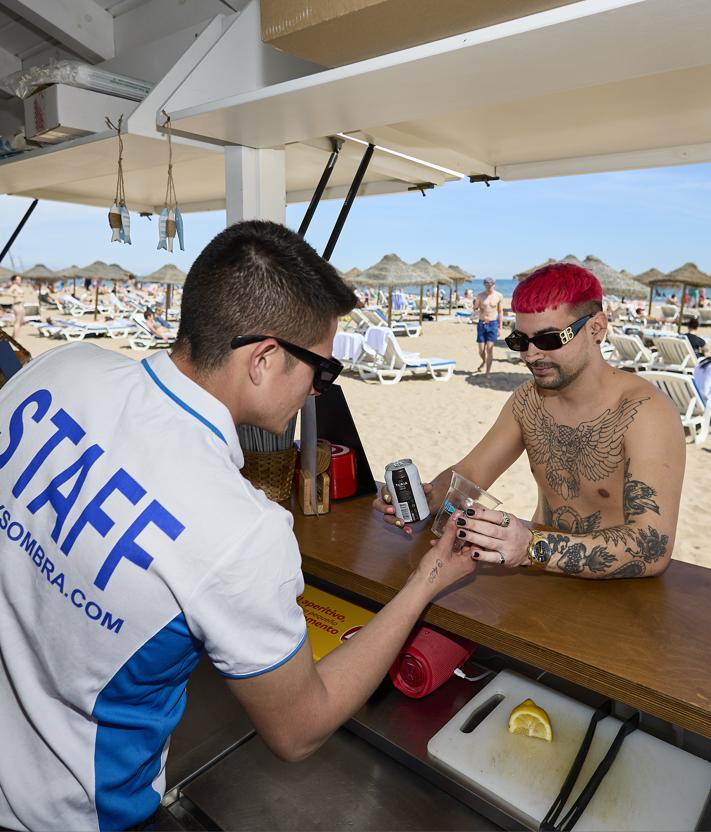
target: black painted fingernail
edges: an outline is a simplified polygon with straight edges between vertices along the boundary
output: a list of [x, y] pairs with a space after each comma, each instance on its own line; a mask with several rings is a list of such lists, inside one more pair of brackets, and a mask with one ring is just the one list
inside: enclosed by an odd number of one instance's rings
[[466, 510], [466, 513], [468, 517], [474, 517], [475, 515], [475, 510], [470, 508]]
[[456, 521], [456, 525], [459, 526], [465, 526], [466, 524], [466, 519], [464, 518], [458, 518]]
[[478, 552], [474, 552], [472, 555], [473, 558], [478, 558], [480, 557], [480, 553]]
[[466, 531], [462, 530], [460, 530], [457, 532], [457, 536], [460, 538], [465, 538], [466, 536]]

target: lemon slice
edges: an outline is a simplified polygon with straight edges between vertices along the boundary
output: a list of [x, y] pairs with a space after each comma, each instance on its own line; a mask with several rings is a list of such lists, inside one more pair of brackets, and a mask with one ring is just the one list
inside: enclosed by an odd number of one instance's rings
[[514, 734], [521, 734], [531, 737], [540, 738], [550, 742], [554, 739], [550, 720], [548, 714], [531, 699], [527, 699], [511, 711], [507, 730]]

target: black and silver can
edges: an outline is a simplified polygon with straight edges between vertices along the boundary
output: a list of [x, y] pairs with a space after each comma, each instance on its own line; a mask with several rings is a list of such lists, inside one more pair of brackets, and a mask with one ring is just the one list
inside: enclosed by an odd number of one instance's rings
[[426, 497], [417, 467], [413, 464], [411, 459], [403, 459], [386, 465], [385, 476], [386, 486], [392, 500], [396, 516], [407, 523], [415, 523], [428, 517], [430, 513]]

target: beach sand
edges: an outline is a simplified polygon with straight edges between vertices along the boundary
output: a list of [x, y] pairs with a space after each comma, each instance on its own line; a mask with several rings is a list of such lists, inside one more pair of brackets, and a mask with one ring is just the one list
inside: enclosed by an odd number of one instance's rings
[[[415, 338], [398, 338], [403, 350], [418, 352], [422, 355], [456, 359], [457, 365], [453, 378], [444, 384], [426, 377], [406, 378], [391, 386], [365, 383], [351, 374], [342, 374], [340, 381], [367, 454], [374, 477], [382, 481], [386, 463], [411, 456], [425, 482], [469, 452], [491, 426], [511, 392], [530, 377], [523, 365], [506, 361], [507, 349], [495, 346], [492, 374], [488, 380], [474, 372], [480, 363], [475, 341], [476, 329], [469, 323], [442, 321], [425, 323], [422, 336]], [[708, 514], [708, 495], [711, 491], [711, 442], [710, 438], [701, 445], [687, 444], [685, 478], [674, 555], [675, 559], [711, 567], [711, 547], [708, 542], [711, 523]], [[509, 512], [530, 519], [536, 504], [536, 488], [524, 454], [490, 489]], [[33, 335], [34, 329], [26, 325], [21, 340], [34, 356], [58, 345], [57, 341]], [[147, 353], [131, 352], [125, 339], [86, 339], [136, 359], [144, 357]], [[711, 333], [707, 326], [700, 334], [707, 336]], [[665, 437], [659, 437], [661, 447]]]

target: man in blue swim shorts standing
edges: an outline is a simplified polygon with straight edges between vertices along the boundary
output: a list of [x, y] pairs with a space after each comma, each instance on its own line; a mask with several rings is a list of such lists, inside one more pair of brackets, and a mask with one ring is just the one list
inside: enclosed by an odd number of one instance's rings
[[477, 340], [481, 362], [476, 372], [485, 371], [485, 377], [490, 374], [493, 357], [493, 348], [498, 338], [499, 329], [503, 327], [503, 296], [495, 288], [495, 280], [491, 278], [484, 278], [484, 291], [478, 294], [474, 300], [473, 311], [478, 311], [479, 315], [477, 326]]

